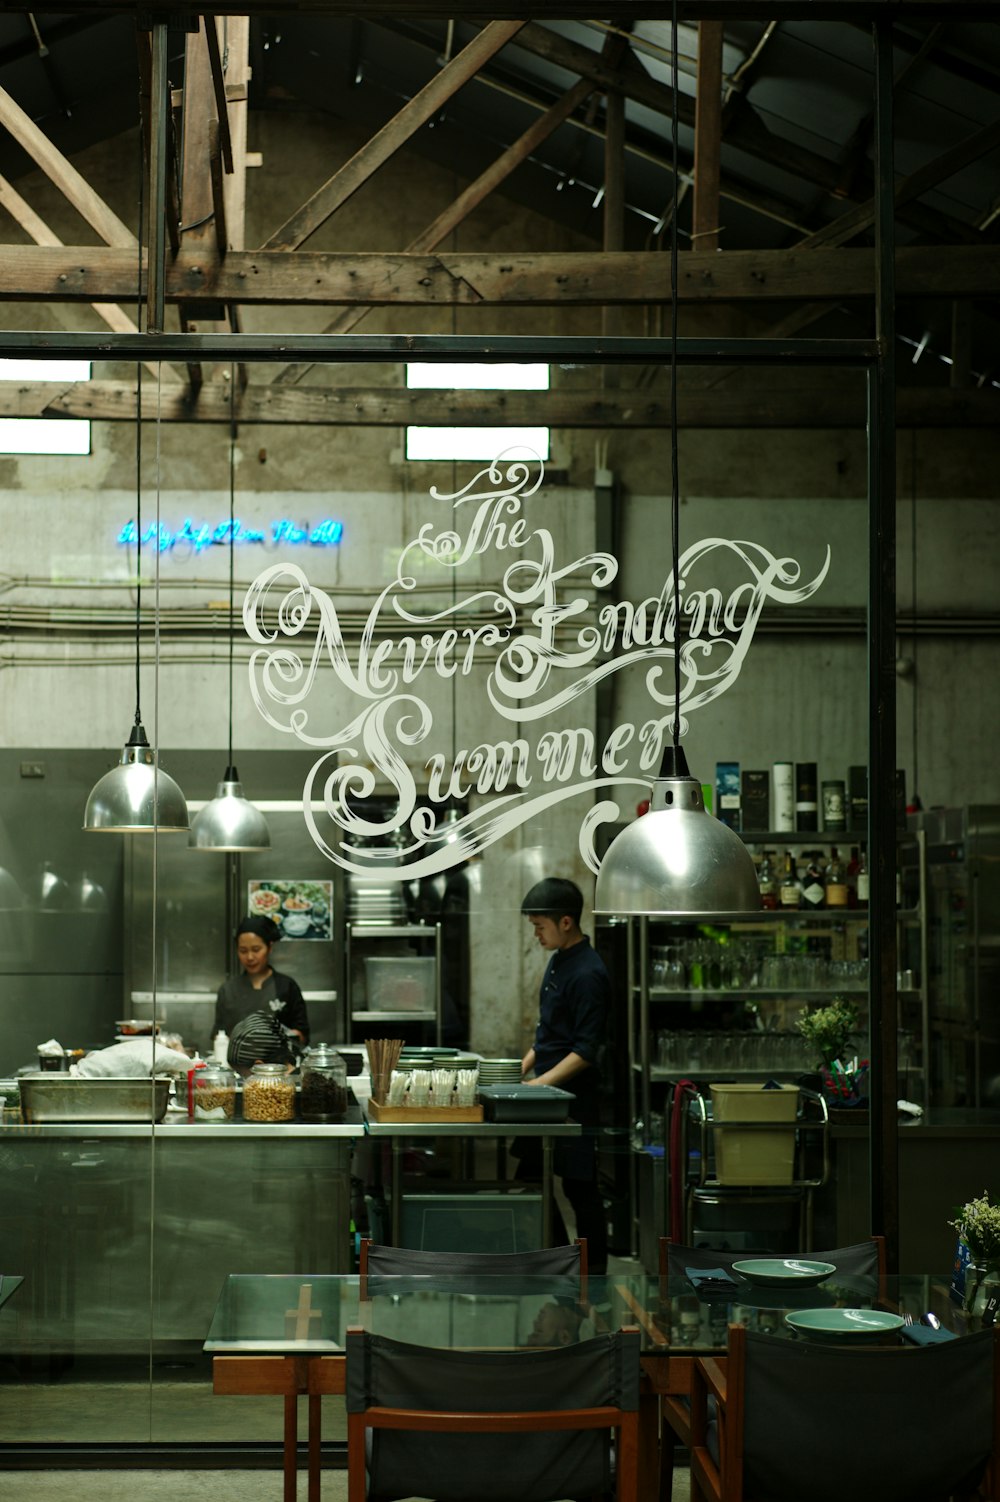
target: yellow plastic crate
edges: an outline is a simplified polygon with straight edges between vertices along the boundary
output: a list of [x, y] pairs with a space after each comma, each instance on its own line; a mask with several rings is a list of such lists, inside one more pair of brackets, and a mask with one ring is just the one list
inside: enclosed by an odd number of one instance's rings
[[[791, 1184], [793, 1178], [795, 1147], [795, 1123], [799, 1097], [798, 1087], [791, 1084], [765, 1090], [760, 1084], [730, 1083], [710, 1085], [713, 1115], [716, 1176], [720, 1184], [732, 1186], [774, 1186]], [[785, 1124], [775, 1130], [741, 1130], [741, 1124], [773, 1123]], [[731, 1128], [718, 1125], [727, 1121], [735, 1123]]]

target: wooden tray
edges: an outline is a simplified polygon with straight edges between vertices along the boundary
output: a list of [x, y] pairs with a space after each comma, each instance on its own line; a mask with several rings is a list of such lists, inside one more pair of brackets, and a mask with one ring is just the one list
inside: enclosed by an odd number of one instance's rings
[[463, 1124], [483, 1121], [483, 1106], [479, 1105], [462, 1107], [439, 1107], [431, 1105], [424, 1107], [402, 1106], [390, 1106], [381, 1104], [373, 1098], [368, 1098], [368, 1113], [372, 1121], [383, 1123], [406, 1123], [410, 1124], [447, 1123]]

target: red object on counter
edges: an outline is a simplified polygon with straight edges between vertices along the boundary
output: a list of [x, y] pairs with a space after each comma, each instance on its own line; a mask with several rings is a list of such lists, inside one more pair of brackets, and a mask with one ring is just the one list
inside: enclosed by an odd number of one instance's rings
[[636, 806], [636, 812], [637, 816], [642, 816], [649, 812], [650, 805], [650, 799], [647, 798], [640, 801]]
[[193, 1080], [197, 1071], [206, 1067], [205, 1062], [200, 1061], [187, 1071], [187, 1109], [189, 1121], [194, 1119]]

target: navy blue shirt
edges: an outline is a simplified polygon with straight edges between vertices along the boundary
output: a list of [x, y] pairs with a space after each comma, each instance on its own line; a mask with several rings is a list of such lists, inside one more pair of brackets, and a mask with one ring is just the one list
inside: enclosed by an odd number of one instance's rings
[[[553, 952], [546, 968], [540, 990], [539, 1017], [534, 1044], [536, 1074], [542, 1075], [573, 1051], [596, 1067], [606, 1035], [607, 1016], [611, 998], [611, 981], [605, 966], [585, 935], [580, 942], [567, 949]], [[579, 1094], [581, 1086], [596, 1088], [598, 1072], [593, 1068], [582, 1071], [564, 1086]]]

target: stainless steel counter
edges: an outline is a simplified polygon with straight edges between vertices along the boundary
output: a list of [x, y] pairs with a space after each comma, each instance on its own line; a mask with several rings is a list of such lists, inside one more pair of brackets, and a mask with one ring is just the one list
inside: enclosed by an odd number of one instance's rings
[[232, 1272], [344, 1272], [350, 1269], [350, 1176], [352, 1151], [365, 1129], [359, 1119], [342, 1125], [215, 1123], [66, 1123], [37, 1126], [5, 1125], [0, 1131], [0, 1157], [5, 1183], [4, 1228], [5, 1261], [27, 1275], [13, 1318], [0, 1324], [0, 1354], [140, 1353], [153, 1343], [160, 1350], [203, 1340], [223, 1281]]
[[245, 1140], [260, 1138], [315, 1138], [321, 1140], [359, 1139], [365, 1135], [365, 1124], [360, 1118], [340, 1123], [321, 1124], [297, 1121], [285, 1123], [258, 1123], [242, 1121], [193, 1123], [179, 1112], [175, 1119], [171, 1113], [163, 1122], [154, 1124], [148, 1122], [102, 1123], [75, 1122], [34, 1124], [8, 1123], [0, 1127], [0, 1142], [18, 1138], [91, 1139], [97, 1140], [121, 1138], [166, 1140], [179, 1138], [210, 1139], [219, 1138]]

